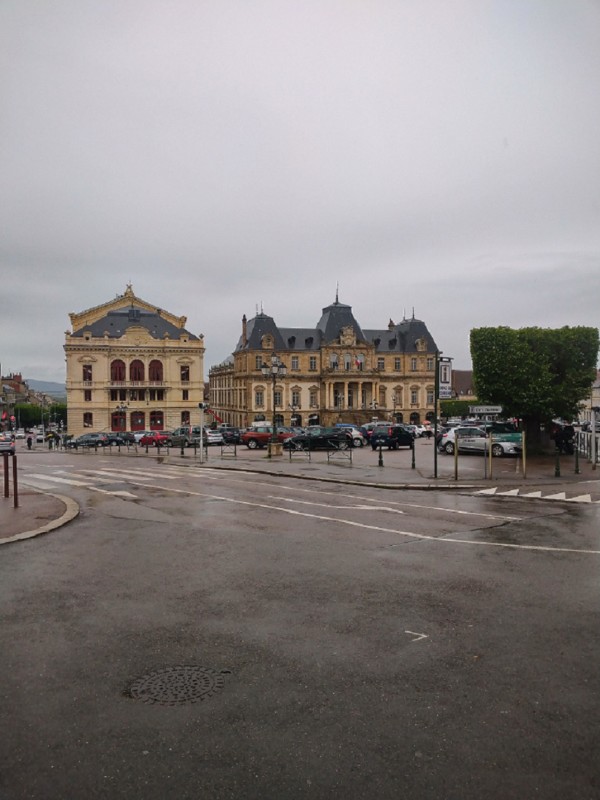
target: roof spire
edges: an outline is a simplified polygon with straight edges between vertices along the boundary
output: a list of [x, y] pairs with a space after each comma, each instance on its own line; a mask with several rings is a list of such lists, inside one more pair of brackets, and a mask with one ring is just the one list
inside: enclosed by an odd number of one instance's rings
[[336, 282], [336, 287], [335, 304], [339, 304], [339, 282]]

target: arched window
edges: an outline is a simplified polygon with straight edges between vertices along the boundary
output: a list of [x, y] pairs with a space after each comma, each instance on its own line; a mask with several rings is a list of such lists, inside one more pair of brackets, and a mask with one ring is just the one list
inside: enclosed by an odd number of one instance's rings
[[351, 354], [347, 353], [345, 353], [343, 357], [344, 359], [344, 367], [345, 371], [348, 371], [352, 369], [352, 358]]
[[145, 430], [145, 413], [140, 411], [132, 411], [130, 420], [131, 422], [131, 431], [141, 431]]
[[136, 382], [144, 382], [144, 375], [145, 371], [143, 362], [140, 360], [135, 360], [131, 362], [129, 370], [130, 374], [130, 380]]
[[116, 411], [111, 414], [111, 431], [126, 431], [126, 412]]
[[152, 360], [149, 365], [149, 380], [153, 382], [163, 383], [163, 366], [161, 361], [157, 360]]
[[162, 411], [150, 411], [150, 430], [163, 430], [164, 426], [164, 419]]
[[365, 370], [364, 369], [365, 356], [362, 354], [358, 354], [355, 359], [355, 366], [357, 370], [361, 371]]
[[126, 379], [126, 369], [125, 364], [122, 360], [118, 359], [111, 362], [110, 368], [110, 372], [111, 382], [124, 382]]
[[335, 352], [330, 355], [330, 368], [333, 370], [337, 370], [339, 366], [338, 360], [338, 356]]

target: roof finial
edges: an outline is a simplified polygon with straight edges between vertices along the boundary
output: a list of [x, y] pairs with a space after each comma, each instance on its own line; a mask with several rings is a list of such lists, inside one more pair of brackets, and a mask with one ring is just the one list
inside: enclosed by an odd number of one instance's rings
[[412, 318], [414, 321], [415, 317], [415, 310], [413, 305], [412, 310]]
[[336, 289], [335, 304], [339, 304], [339, 282], [336, 282]]

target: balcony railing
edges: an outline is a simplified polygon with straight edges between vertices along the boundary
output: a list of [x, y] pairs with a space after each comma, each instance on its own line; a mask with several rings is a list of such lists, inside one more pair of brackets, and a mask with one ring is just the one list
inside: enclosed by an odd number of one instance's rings
[[127, 381], [110, 379], [108, 383], [113, 387], [129, 387], [133, 388], [148, 387], [162, 387], [166, 386], [166, 380], [133, 380]]

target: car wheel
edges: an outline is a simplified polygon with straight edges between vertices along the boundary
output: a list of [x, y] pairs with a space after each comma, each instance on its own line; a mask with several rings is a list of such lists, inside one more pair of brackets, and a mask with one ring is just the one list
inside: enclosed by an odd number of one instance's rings
[[500, 457], [502, 456], [504, 451], [503, 450], [502, 446], [499, 444], [493, 444], [492, 447], [492, 455], [495, 457]]
[[247, 443], [247, 447], [250, 449], [257, 449], [258, 445], [257, 441], [253, 439], [249, 439]]
[[357, 437], [353, 439], [353, 443], [354, 447], [361, 447], [362, 445], [363, 444], [361, 439]]
[[447, 442], [445, 446], [444, 447], [445, 452], [448, 454], [452, 455], [454, 452], [454, 444], [451, 442]]

